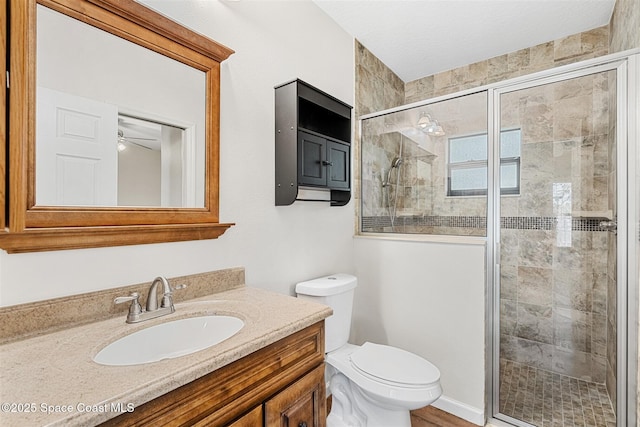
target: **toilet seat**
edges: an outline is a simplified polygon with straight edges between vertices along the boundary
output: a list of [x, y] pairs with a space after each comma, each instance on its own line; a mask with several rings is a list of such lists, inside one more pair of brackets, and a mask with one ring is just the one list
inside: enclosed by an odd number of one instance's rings
[[412, 353], [395, 347], [366, 342], [350, 354], [350, 362], [357, 372], [373, 380], [398, 387], [419, 388], [427, 387], [439, 381], [440, 375], [439, 370], [428, 361]]
[[[403, 408], [409, 410], [420, 408], [439, 398], [442, 393], [440, 382], [440, 372], [434, 365], [414, 354], [392, 347], [369, 343], [358, 346], [348, 343], [338, 349], [326, 354], [326, 363], [335, 370], [328, 376], [329, 380], [335, 372], [341, 373], [361, 389], [362, 393], [375, 401], [377, 405], [382, 405], [388, 408]], [[413, 378], [398, 368], [404, 363], [418, 366], [417, 375]], [[353, 357], [356, 353], [355, 362]]]

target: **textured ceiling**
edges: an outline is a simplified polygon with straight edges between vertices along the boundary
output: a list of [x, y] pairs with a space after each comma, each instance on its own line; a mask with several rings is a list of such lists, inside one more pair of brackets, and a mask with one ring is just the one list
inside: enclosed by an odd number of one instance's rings
[[346, 31], [357, 39], [401, 78], [405, 83], [426, 76], [595, 28], [608, 24], [616, 0], [312, 0]]

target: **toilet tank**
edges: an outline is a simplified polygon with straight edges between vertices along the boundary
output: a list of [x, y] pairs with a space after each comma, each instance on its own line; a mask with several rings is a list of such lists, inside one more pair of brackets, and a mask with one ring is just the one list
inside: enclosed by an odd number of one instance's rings
[[298, 283], [295, 289], [298, 297], [330, 306], [333, 310], [333, 314], [325, 320], [325, 352], [330, 352], [341, 347], [348, 342], [350, 331], [354, 290], [357, 285], [357, 278], [354, 276], [340, 273], [303, 282]]

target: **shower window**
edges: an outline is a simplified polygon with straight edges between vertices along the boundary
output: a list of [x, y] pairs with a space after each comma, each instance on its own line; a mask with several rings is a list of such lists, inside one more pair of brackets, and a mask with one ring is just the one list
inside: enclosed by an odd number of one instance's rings
[[[467, 136], [449, 138], [449, 157], [447, 181], [447, 196], [474, 196], [487, 194], [487, 134], [478, 134]], [[501, 194], [519, 194], [520, 158], [521, 129], [503, 130], [501, 134]]]
[[[486, 191], [487, 175], [486, 159], [487, 147], [487, 92], [479, 92], [468, 95], [397, 111], [372, 115], [363, 118], [361, 124], [361, 194], [360, 229], [362, 233], [397, 233], [408, 234], [485, 236], [487, 201]], [[475, 150], [484, 153], [483, 166], [474, 170], [471, 179], [473, 187], [485, 187], [484, 193], [476, 197], [448, 197], [449, 157], [449, 141], [456, 135], [480, 135]]]

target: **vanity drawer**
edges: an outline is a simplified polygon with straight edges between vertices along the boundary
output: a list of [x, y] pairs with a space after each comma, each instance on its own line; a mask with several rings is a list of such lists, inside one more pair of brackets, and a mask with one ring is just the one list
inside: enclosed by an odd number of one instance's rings
[[[188, 425], [227, 426], [237, 422], [241, 423], [244, 416], [249, 415], [259, 407], [262, 414], [262, 404], [291, 385], [314, 369], [320, 367], [324, 368], [324, 321], [321, 321], [253, 353], [241, 359], [136, 408], [134, 412], [123, 414], [102, 424], [104, 426], [149, 426]], [[324, 387], [324, 381], [322, 377], [318, 382]], [[327, 414], [323, 413], [319, 416], [324, 420]]]

